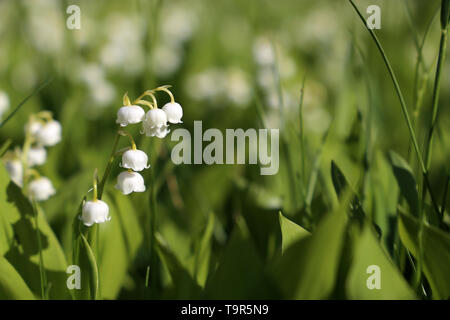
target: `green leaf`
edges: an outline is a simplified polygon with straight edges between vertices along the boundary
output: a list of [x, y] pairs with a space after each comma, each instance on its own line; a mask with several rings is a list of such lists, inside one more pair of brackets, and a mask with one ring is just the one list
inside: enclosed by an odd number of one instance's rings
[[282, 252], [284, 253], [288, 247], [290, 247], [294, 243], [299, 240], [304, 238], [310, 236], [310, 232], [283, 216], [280, 210], [279, 215], [279, 221], [281, 230], [282, 240]]
[[[90, 284], [90, 289], [91, 299], [97, 299], [98, 296], [99, 282], [98, 268], [96, 259], [92, 249], [89, 243], [84, 235], [80, 233], [80, 237], [82, 242], [81, 256], [85, 255], [89, 263], [88, 273]], [[82, 268], [82, 277], [83, 275], [83, 271], [87, 271], [85, 267], [84, 270]]]
[[344, 243], [347, 220], [342, 208], [339, 210], [325, 216], [311, 236], [302, 238], [290, 246], [279, 259], [278, 258], [270, 268], [276, 282], [282, 291], [285, 299], [321, 299], [329, 297], [335, 285], [338, 271], [341, 254]]
[[[36, 236], [36, 227], [34, 219], [33, 207], [29, 200], [23, 194], [21, 189], [10, 181], [5, 188], [5, 184], [9, 181], [9, 176], [7, 179], [3, 179], [7, 173], [2, 164], [0, 167], [0, 175], [2, 178], [0, 184], [0, 202], [2, 209], [5, 208], [0, 218], [0, 225], [5, 232], [0, 237], [0, 247], [5, 257], [16, 269], [21, 275], [32, 291], [36, 293], [40, 292], [39, 259], [39, 253]], [[66, 280], [67, 276], [66, 272], [67, 264], [65, 256], [60, 244], [56, 236], [47, 222], [42, 209], [38, 206], [37, 215], [38, 223], [43, 249], [42, 253], [45, 268], [50, 289], [49, 293], [51, 299], [66, 299], [70, 298], [70, 294], [66, 286]]]
[[13, 204], [7, 201], [7, 188], [10, 183], [10, 179], [9, 175], [4, 166], [0, 160], [0, 207], [2, 208], [0, 214], [0, 256], [2, 256], [7, 252], [8, 252], [13, 244], [14, 238], [14, 233], [12, 225], [14, 222], [18, 220], [20, 215], [17, 212]]
[[416, 183], [414, 176], [411, 169], [406, 161], [399, 155], [391, 150], [390, 155], [390, 160], [393, 171], [402, 195], [407, 202], [413, 215], [417, 217], [418, 213], [419, 200]]
[[[189, 298], [200, 298], [200, 288], [195, 281], [191, 276], [187, 269], [183, 266], [175, 255], [171, 250], [166, 242], [158, 232], [156, 235], [155, 233], [156, 247], [157, 251], [162, 261], [167, 268], [171, 277], [174, 287], [176, 288], [175, 293], [175, 297], [169, 297], [172, 298], [178, 299]], [[150, 288], [154, 285], [150, 282]]]
[[358, 197], [352, 188], [350, 187], [348, 182], [344, 175], [340, 169], [334, 161], [331, 161], [331, 174], [333, 183], [337, 196], [341, 200], [347, 192], [351, 192], [352, 196], [350, 204], [350, 210], [352, 214], [351, 216], [357, 219], [362, 222], [365, 216], [361, 203]]
[[258, 254], [256, 249], [248, 235], [248, 230], [243, 231], [241, 226], [236, 226], [233, 231], [215, 272], [211, 274], [207, 281], [205, 288], [205, 294], [208, 299], [256, 299], [279, 298], [279, 294], [277, 289], [272, 283]]
[[8, 261], [4, 257], [0, 257], [0, 300], [34, 300], [35, 298], [33, 294], [24, 281], [20, 275]]
[[[383, 250], [375, 235], [370, 228], [366, 226], [362, 232], [353, 240], [354, 248], [354, 254], [352, 264], [346, 282], [346, 287], [347, 297], [351, 299], [368, 299], [372, 300], [377, 299], [416, 299], [414, 292]], [[367, 282], [370, 276], [375, 276], [372, 271], [367, 269], [371, 266], [375, 266], [379, 268], [380, 284], [380, 289], [369, 289]]]
[[195, 256], [195, 271], [196, 279], [198, 283], [201, 287], [204, 287], [208, 274], [211, 254], [212, 240], [213, 233], [214, 229], [214, 223], [215, 219], [213, 213], [211, 213], [208, 218], [207, 224], [200, 241], [197, 252]]
[[[423, 259], [424, 271], [432, 290], [433, 298], [438, 299], [450, 299], [450, 273], [448, 272], [450, 263], [450, 235], [434, 226], [423, 225]], [[419, 249], [418, 236], [420, 223], [418, 219], [401, 212], [399, 212], [398, 218], [400, 239], [404, 245], [413, 255], [418, 260]]]

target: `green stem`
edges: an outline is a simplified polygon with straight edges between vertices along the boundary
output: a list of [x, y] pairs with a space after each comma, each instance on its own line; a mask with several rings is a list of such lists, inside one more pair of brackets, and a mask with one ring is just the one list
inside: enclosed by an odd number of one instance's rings
[[42, 299], [48, 299], [46, 292], [47, 294], [48, 292], [46, 291], [47, 285], [47, 279], [44, 265], [44, 261], [42, 251], [42, 241], [38, 223], [38, 214], [36, 201], [32, 200], [34, 219], [35, 224], [37, 241], [39, 252], [39, 265], [40, 277], [41, 295]]
[[439, 109], [439, 96], [441, 84], [441, 80], [442, 72], [445, 60], [446, 49], [447, 45], [447, 29], [441, 30], [440, 46], [439, 51], [438, 62], [436, 71], [435, 82], [433, 91], [432, 108], [432, 116], [426, 142], [425, 155], [425, 160], [426, 170], [428, 171], [431, 163], [432, 145], [433, 136], [437, 121], [437, 117]]
[[381, 44], [376, 35], [372, 30], [367, 27], [365, 19], [353, 1], [354, 0], [348, 0], [353, 7], [357, 13], [364, 25], [371, 35], [379, 51], [388, 70], [390, 76], [392, 80], [398, 97], [401, 105], [401, 109], [407, 125], [411, 141], [412, 141], [416, 155], [418, 159], [422, 172], [426, 172], [424, 163], [418, 144], [416, 137], [410, 118], [407, 107], [397, 79], [395, 74], [392, 68], [385, 52]]
[[434, 86], [433, 90], [432, 107], [432, 115], [425, 147], [425, 170], [423, 171], [422, 194], [422, 202], [420, 210], [420, 222], [418, 234], [419, 250], [419, 255], [417, 269], [414, 278], [414, 284], [417, 290], [420, 290], [421, 277], [423, 266], [423, 258], [424, 254], [423, 241], [423, 236], [425, 221], [424, 207], [427, 187], [430, 189], [430, 195], [439, 219], [440, 211], [436, 204], [433, 195], [428, 177], [431, 162], [432, 146], [433, 135], [437, 120], [437, 116], [439, 108], [439, 96], [442, 71], [444, 65], [447, 42], [447, 29], [442, 29], [440, 41], [439, 53]]
[[112, 168], [112, 165], [114, 161], [116, 155], [116, 151], [121, 135], [117, 133], [113, 144], [113, 148], [106, 168], [100, 183], [99, 182], [98, 189], [98, 199], [100, 199], [101, 200], [104, 189], [105, 184], [108, 177]]

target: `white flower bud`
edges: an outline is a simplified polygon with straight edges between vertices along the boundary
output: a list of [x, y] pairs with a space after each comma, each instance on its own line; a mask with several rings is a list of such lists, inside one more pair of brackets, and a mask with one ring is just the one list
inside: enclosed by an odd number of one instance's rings
[[23, 167], [21, 162], [20, 159], [12, 159], [14, 160], [9, 160], [5, 161], [5, 167], [9, 174], [12, 181], [17, 185], [21, 187], [22, 187], [23, 183]]
[[144, 120], [145, 115], [145, 111], [140, 106], [134, 105], [132, 106], [124, 106], [119, 109], [117, 113], [117, 118], [116, 123], [118, 123], [123, 127], [128, 125], [129, 124], [134, 124], [139, 123]]
[[103, 223], [110, 220], [111, 218], [109, 215], [109, 207], [104, 201], [100, 200], [96, 200], [90, 201], [85, 202], [82, 208], [82, 214], [81, 219], [84, 225], [89, 227], [96, 223]]
[[148, 136], [155, 136], [159, 138], [164, 138], [169, 132], [167, 124], [167, 115], [163, 110], [159, 109], [150, 109], [147, 113], [143, 122], [143, 132]]
[[131, 149], [123, 153], [121, 166], [124, 168], [128, 169], [132, 169], [134, 171], [141, 171], [150, 167], [150, 165], [147, 165], [148, 159], [147, 155], [144, 151]]
[[143, 192], [147, 189], [146, 188], [144, 184], [144, 180], [142, 176], [138, 173], [136, 172], [132, 172], [127, 171], [120, 173], [117, 180], [116, 189], [120, 190], [124, 195], [127, 195], [133, 192]]
[[163, 106], [162, 110], [166, 113], [167, 117], [167, 119], [170, 123], [174, 123], [174, 124], [178, 123], [182, 123], [181, 119], [183, 115], [183, 111], [181, 105], [175, 102], [171, 103], [168, 103]]
[[27, 163], [29, 167], [42, 165], [46, 162], [47, 154], [46, 149], [43, 147], [31, 147], [28, 151], [27, 159]]
[[36, 139], [39, 144], [46, 146], [53, 146], [59, 142], [61, 141], [62, 135], [62, 129], [61, 125], [58, 121], [54, 120], [52, 120], [42, 125], [42, 127], [37, 131], [36, 135]]
[[46, 200], [51, 196], [55, 194], [55, 190], [51, 182], [48, 178], [44, 177], [40, 177], [30, 182], [28, 186], [28, 190], [29, 196], [33, 199], [37, 201], [42, 201]]

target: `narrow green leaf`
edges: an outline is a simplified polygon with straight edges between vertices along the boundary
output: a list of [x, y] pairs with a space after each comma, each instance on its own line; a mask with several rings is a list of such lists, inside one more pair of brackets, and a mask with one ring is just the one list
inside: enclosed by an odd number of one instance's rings
[[35, 298], [33, 294], [24, 281], [20, 275], [8, 261], [4, 257], [0, 257], [0, 300], [34, 300]]
[[[450, 299], [450, 275], [449, 271], [450, 259], [450, 235], [434, 226], [423, 225], [423, 262], [424, 272], [431, 287], [434, 299]], [[398, 217], [399, 231], [400, 239], [404, 245], [413, 255], [417, 260], [419, 253], [419, 245], [418, 236], [420, 223], [417, 219], [402, 212], [399, 212]]]
[[411, 169], [406, 161], [399, 155], [395, 152], [391, 151], [389, 155], [392, 168], [402, 195], [407, 202], [413, 215], [417, 217], [419, 212], [419, 198], [417, 189], [417, 185], [413, 174]]

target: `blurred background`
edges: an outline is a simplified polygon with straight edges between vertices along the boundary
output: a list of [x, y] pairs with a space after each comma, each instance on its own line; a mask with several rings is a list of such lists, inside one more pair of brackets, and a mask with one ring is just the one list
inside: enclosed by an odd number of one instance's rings
[[[14, 145], [21, 145], [24, 138], [24, 126], [30, 114], [42, 110], [50, 110], [63, 127], [63, 141], [49, 151], [49, 160], [39, 170], [53, 181], [57, 194], [41, 205], [48, 221], [61, 243], [69, 263], [72, 249], [72, 224], [81, 200], [90, 188], [94, 167], [104, 172], [116, 132], [116, 114], [125, 91], [134, 99], [146, 89], [168, 84], [184, 110], [183, 123], [172, 128], [183, 127], [193, 133], [193, 120], [203, 120], [203, 128], [280, 128], [280, 170], [276, 176], [261, 176], [257, 165], [173, 165], [169, 155], [175, 142], [142, 136], [138, 125], [130, 128], [139, 148], [149, 153], [151, 168], [143, 173], [149, 192], [123, 196], [113, 189], [120, 167], [115, 165], [108, 183], [107, 198], [113, 208], [111, 222], [102, 226], [102, 284], [104, 298], [197, 298], [197, 293], [182, 280], [177, 281], [172, 270], [159, 260], [150, 276], [152, 291], [144, 286], [150, 254], [148, 235], [152, 225], [178, 267], [196, 282], [208, 298], [236, 298], [283, 297], [269, 284], [265, 290], [253, 285], [239, 287], [239, 283], [259, 282], [256, 271], [280, 251], [281, 236], [278, 221], [278, 212], [312, 232], [322, 215], [334, 209], [338, 201], [330, 175], [331, 159], [337, 163], [354, 189], [360, 194], [366, 212], [383, 230], [383, 245], [392, 255], [395, 235], [393, 224], [399, 192], [387, 158], [392, 149], [406, 159], [414, 159], [399, 102], [387, 72], [372, 40], [348, 2], [327, 0], [307, 1], [269, 0], [108, 1], [0, 0], [0, 115], [1, 119], [39, 84], [51, 77], [51, 83], [23, 106], [13, 119], [0, 129], [0, 143], [11, 138]], [[364, 15], [369, 4], [378, 4], [381, 9], [381, 29], [377, 32], [398, 77], [422, 145], [431, 112], [431, 92], [440, 34], [439, 13], [440, 1], [356, 1]], [[450, 118], [449, 62], [443, 72], [441, 106], [432, 162], [431, 183], [440, 200], [449, 166]], [[68, 30], [66, 8], [73, 3], [81, 8], [81, 30]], [[428, 36], [423, 48], [423, 61], [417, 66], [418, 48], [429, 25]], [[237, 227], [241, 231], [237, 241], [230, 242]], [[417, 87], [423, 88], [423, 97], [417, 98]], [[160, 95], [160, 105], [168, 101], [167, 96]], [[156, 213], [151, 222], [151, 205]], [[123, 138], [120, 147], [129, 143]]]

